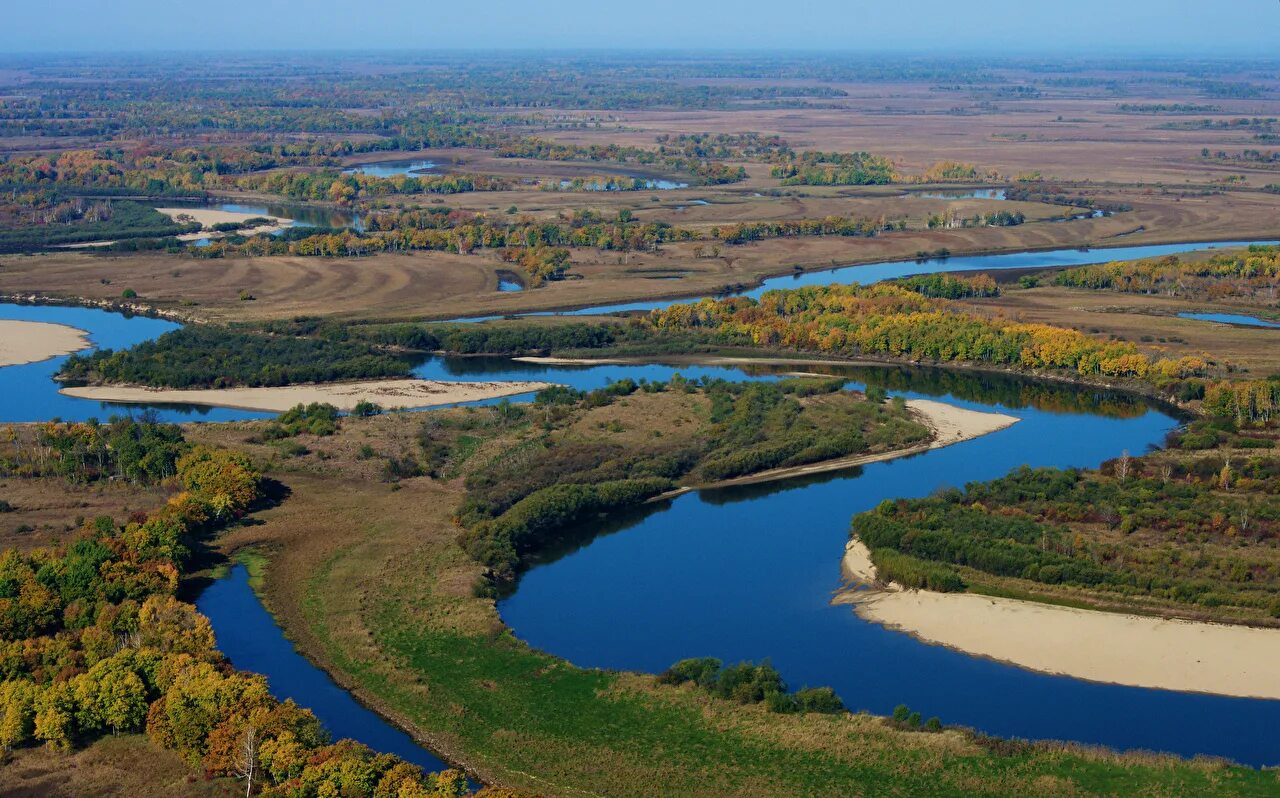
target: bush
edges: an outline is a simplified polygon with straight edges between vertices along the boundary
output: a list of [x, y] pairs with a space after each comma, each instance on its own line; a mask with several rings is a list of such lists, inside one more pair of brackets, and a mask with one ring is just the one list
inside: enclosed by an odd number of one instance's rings
[[132, 299], [137, 298], [138, 295], [134, 289], [130, 288], [126, 288], [121, 292], [121, 297], [125, 299]]
[[334, 434], [338, 427], [339, 412], [335, 406], [325, 403], [313, 403], [308, 405], [299, 404], [279, 416], [273, 426], [269, 428], [274, 437], [287, 437], [305, 433], [320, 436], [328, 436]]
[[356, 403], [350, 414], [357, 417], [370, 417], [380, 415], [384, 412], [383, 408], [378, 404], [362, 399]]
[[723, 664], [719, 659], [711, 658], [693, 658], [679, 661], [658, 676], [658, 682], [665, 684], [681, 684], [691, 682], [701, 687], [708, 688], [715, 683]]
[[767, 661], [759, 665], [745, 662], [722, 669], [712, 689], [715, 694], [722, 698], [733, 700], [743, 704], [763, 702], [770, 694], [785, 692], [785, 685], [779, 673]]

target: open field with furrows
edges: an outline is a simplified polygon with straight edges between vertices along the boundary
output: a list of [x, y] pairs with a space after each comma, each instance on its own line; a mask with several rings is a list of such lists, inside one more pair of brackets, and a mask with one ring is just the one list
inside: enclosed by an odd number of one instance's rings
[[[918, 228], [869, 238], [807, 237], [772, 239], [741, 245], [721, 244], [719, 257], [711, 256], [714, 242], [685, 242], [664, 245], [658, 252], [622, 253], [585, 248], [571, 252], [571, 278], [519, 293], [498, 293], [498, 271], [509, 269], [492, 250], [464, 256], [439, 252], [384, 254], [363, 258], [269, 257], [202, 260], [159, 253], [108, 255], [66, 252], [0, 258], [0, 293], [114, 300], [127, 288], [136, 291], [141, 302], [200, 320], [243, 320], [313, 315], [367, 318], [440, 318], [568, 308], [621, 301], [710, 294], [731, 286], [752, 286], [764, 277], [849, 264], [914, 258], [919, 253], [947, 249], [953, 254], [1092, 246], [1100, 247], [1198, 240], [1254, 239], [1276, 237], [1280, 196], [1244, 191], [1206, 197], [1169, 195], [1143, 190], [1111, 190], [1097, 194], [1102, 200], [1130, 204], [1135, 210], [1104, 218], [1061, 222], [1033, 221], [1014, 227], [920, 230], [927, 215], [954, 207], [963, 214], [1011, 206], [1026, 207], [1029, 216], [1062, 213], [1055, 205], [974, 200], [946, 201], [900, 198], [839, 197], [840, 189], [806, 189], [811, 196], [758, 198], [736, 194], [722, 202], [704, 190], [711, 205], [639, 210], [637, 216], [700, 229], [760, 219], [798, 219], [830, 215], [904, 217]], [[605, 211], [643, 207], [644, 200], [632, 192], [586, 196]], [[560, 193], [527, 192], [521, 201], [570, 197]]]
[[[305, 441], [330, 457], [276, 458], [270, 473], [291, 491], [287, 500], [219, 541], [228, 554], [251, 546], [269, 555], [263, 583], [267, 604], [299, 647], [365, 701], [449, 757], [464, 763], [481, 777], [546, 795], [827, 795], [901, 791], [915, 795], [1084, 795], [1136, 791], [1159, 797], [1209, 791], [1262, 795], [1273, 786], [1269, 773], [1228, 770], [1214, 763], [1179, 763], [1158, 757], [1130, 757], [1045, 746], [996, 755], [960, 733], [912, 734], [868, 715], [767, 715], [761, 708], [710, 699], [698, 690], [659, 686], [652, 677], [578, 669], [563, 661], [531, 650], [504, 628], [491, 600], [470, 593], [481, 569], [456, 546], [450, 515], [463, 494], [456, 483], [416, 477], [387, 485], [351, 454], [365, 445], [386, 453], [411, 448], [420, 417], [393, 416], [345, 422], [336, 438]], [[205, 426], [190, 433], [269, 456], [269, 449], [242, 443], [255, 424]]]

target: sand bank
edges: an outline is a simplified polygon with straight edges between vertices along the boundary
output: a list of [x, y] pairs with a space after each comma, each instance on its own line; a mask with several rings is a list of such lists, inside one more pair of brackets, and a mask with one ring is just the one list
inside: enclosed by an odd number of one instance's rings
[[[1231, 696], [1280, 699], [1280, 631], [1222, 624], [1174, 620], [1088, 610], [970, 594], [904, 590], [894, 585], [877, 585], [872, 589], [853, 589], [840, 594], [836, 601], [853, 604], [860, 617], [912, 634], [925, 641], [1042, 672], [1131, 686], [1211, 693]], [[843, 572], [849, 581], [874, 584], [875, 570], [865, 545], [851, 540], [843, 561]]]
[[[185, 233], [174, 236], [177, 240], [188, 243], [208, 239], [212, 240], [226, 237], [228, 233], [207, 231], [213, 225], [223, 223], [239, 223], [252, 218], [270, 218], [275, 220], [275, 224], [264, 225], [232, 232], [247, 236], [276, 233], [293, 224], [293, 220], [288, 218], [267, 216], [258, 214], [198, 208], [155, 208], [156, 211], [165, 215], [176, 221], [183, 216], [200, 223], [206, 230], [190, 233]], [[53, 248], [62, 249], [83, 249], [106, 246], [116, 243], [113, 239], [57, 245]]]
[[0, 367], [37, 362], [61, 355], [79, 351], [91, 347], [86, 332], [69, 326], [51, 323], [14, 320], [0, 320]]
[[1008, 427], [1020, 420], [1014, 416], [975, 411], [931, 400], [908, 400], [907, 405], [915, 414], [917, 418], [933, 430], [935, 437], [928, 443], [891, 451], [833, 459], [799, 466], [772, 469], [707, 485], [683, 487], [660, 495], [655, 500], [668, 498], [697, 489], [766, 482], [846, 469], [856, 466], [895, 459], [947, 446], [989, 434]]
[[63, 388], [60, 392], [73, 397], [104, 401], [130, 403], [174, 403], [203, 405], [269, 412], [282, 412], [302, 403], [324, 402], [349, 411], [361, 400], [371, 401], [387, 409], [407, 409], [481, 400], [541, 390], [550, 384], [539, 382], [454, 382], [402, 379], [248, 388], [177, 390], [127, 386], [96, 386]]
[[229, 223], [240, 223], [252, 218], [271, 218], [276, 220], [276, 224], [271, 226], [264, 226], [253, 228], [253, 232], [268, 232], [280, 229], [293, 223], [292, 219], [253, 213], [235, 212], [203, 208], [157, 208], [154, 210], [175, 220], [182, 216], [188, 217], [206, 228], [216, 224]]

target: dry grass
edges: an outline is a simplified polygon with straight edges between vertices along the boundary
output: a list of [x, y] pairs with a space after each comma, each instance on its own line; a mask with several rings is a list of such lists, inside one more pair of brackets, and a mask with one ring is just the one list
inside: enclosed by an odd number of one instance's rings
[[60, 478], [28, 478], [8, 477], [0, 479], [0, 497], [14, 508], [11, 512], [0, 513], [0, 550], [11, 548], [26, 550], [58, 543], [79, 527], [81, 521], [105, 515], [122, 524], [132, 512], [152, 510], [166, 499], [166, 492], [158, 488], [144, 488], [120, 482], [104, 481], [89, 485], [73, 485]]
[[133, 798], [141, 796], [184, 798], [208, 798], [243, 794], [243, 787], [229, 779], [207, 781], [196, 776], [190, 767], [173, 752], [154, 746], [139, 734], [104, 738], [86, 748], [67, 754], [43, 748], [25, 748], [12, 753], [8, 761], [0, 760], [0, 793], [9, 798]]

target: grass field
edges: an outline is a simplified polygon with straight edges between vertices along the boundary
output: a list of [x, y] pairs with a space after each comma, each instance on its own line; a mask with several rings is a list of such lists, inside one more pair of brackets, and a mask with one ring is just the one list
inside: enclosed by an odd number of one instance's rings
[[[648, 796], [656, 793], [700, 796], [765, 795], [1266, 795], [1276, 790], [1276, 774], [1150, 756], [1128, 757], [1048, 746], [987, 749], [957, 731], [935, 734], [901, 731], [869, 716], [776, 716], [754, 707], [709, 700], [703, 692], [658, 686], [652, 677], [584, 670], [528, 648], [504, 628], [491, 600], [473, 597], [470, 590], [481, 570], [452, 543], [456, 531], [449, 518], [462, 493], [457, 485], [419, 477], [390, 485], [373, 479], [367, 461], [350, 457], [362, 442], [389, 452], [408, 445], [417, 421], [401, 416], [349, 422], [337, 438], [315, 444], [333, 453], [327, 458], [278, 459], [270, 474], [291, 489], [290, 498], [219, 542], [225, 552], [251, 546], [269, 554], [262, 589], [266, 602], [299, 648], [372, 706], [483, 778], [546, 795]], [[193, 433], [240, 446], [252, 424], [207, 426]], [[248, 447], [259, 457], [272, 450]]]

